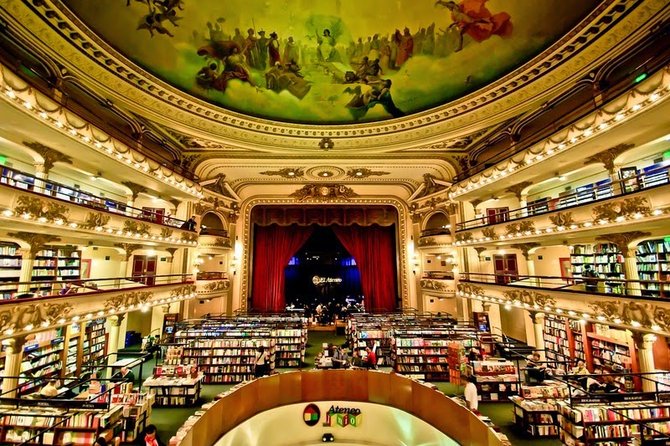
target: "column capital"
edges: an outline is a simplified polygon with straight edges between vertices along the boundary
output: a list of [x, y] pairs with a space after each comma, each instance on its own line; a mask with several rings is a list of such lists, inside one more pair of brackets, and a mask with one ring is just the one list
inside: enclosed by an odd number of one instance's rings
[[542, 312], [529, 311], [529, 316], [531, 320], [534, 324], [543, 324], [544, 320], [545, 314]]
[[643, 349], [651, 351], [654, 343], [657, 339], [656, 335], [651, 333], [633, 332], [632, 337], [635, 344], [638, 349]]
[[126, 315], [127, 314], [116, 314], [118, 315], [113, 315], [108, 317], [107, 319], [111, 326], [114, 327], [119, 327], [121, 324]]
[[7, 352], [10, 353], [9, 350], [10, 349], [15, 353], [20, 352], [23, 348], [26, 342], [26, 336], [19, 336], [3, 340], [3, 344]]
[[651, 235], [649, 232], [635, 231], [626, 232], [605, 234], [596, 237], [596, 240], [609, 242], [616, 245], [625, 258], [635, 258], [636, 249], [637, 243], [632, 247], [634, 241], [642, 239]]

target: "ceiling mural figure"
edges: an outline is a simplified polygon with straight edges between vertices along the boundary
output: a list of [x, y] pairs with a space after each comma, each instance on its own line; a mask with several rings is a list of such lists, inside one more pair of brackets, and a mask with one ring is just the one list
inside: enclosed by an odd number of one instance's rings
[[527, 0], [463, 0], [459, 2], [438, 0], [344, 2], [328, 0], [279, 0], [272, 2], [256, 0], [116, 0], [61, 0], [65, 5], [101, 37], [141, 67], [185, 92], [232, 111], [270, 120], [314, 124], [348, 124], [397, 118], [426, 110], [457, 99], [482, 87], [520, 66], [566, 35], [599, 4], [599, 0], [545, 0], [527, 8]]

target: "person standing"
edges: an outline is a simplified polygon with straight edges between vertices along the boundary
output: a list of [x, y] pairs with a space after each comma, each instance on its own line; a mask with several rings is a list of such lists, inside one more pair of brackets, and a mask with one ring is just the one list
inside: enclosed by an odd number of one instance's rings
[[598, 276], [596, 272], [592, 268], [592, 266], [588, 264], [584, 266], [584, 270], [582, 274], [583, 279], [585, 284], [585, 290], [591, 292], [596, 292], [598, 285]]
[[473, 375], [468, 377], [468, 382], [465, 387], [464, 392], [464, 398], [467, 404], [467, 407], [475, 413], [478, 409], [478, 391], [476, 385], [476, 379]]
[[269, 364], [270, 360], [269, 355], [264, 346], [259, 346], [256, 351], [254, 367], [254, 377], [258, 378], [269, 374]]
[[366, 361], [366, 366], [371, 369], [376, 369], [377, 367], [377, 359], [376, 355], [373, 350], [369, 347], [366, 347], [366, 354], [367, 352]]

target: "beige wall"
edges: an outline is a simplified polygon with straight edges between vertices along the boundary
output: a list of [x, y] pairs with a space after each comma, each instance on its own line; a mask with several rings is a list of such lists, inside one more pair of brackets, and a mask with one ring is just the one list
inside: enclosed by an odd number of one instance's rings
[[527, 340], [526, 322], [524, 318], [528, 318], [525, 310], [513, 306], [510, 310], [502, 309], [500, 310], [501, 322], [501, 328], [505, 334], [513, 338], [526, 342]]
[[[542, 276], [561, 276], [559, 258], [570, 258], [570, 250], [569, 246], [552, 246], [539, 248], [532, 254], [535, 270], [535, 275]], [[541, 255], [542, 259], [538, 259]]]
[[424, 293], [423, 302], [423, 310], [427, 312], [431, 312], [435, 313], [439, 312], [444, 313], [448, 313], [455, 317], [458, 317], [457, 298], [439, 298], [435, 296], [425, 295]]
[[[90, 277], [91, 279], [102, 278], [114, 278], [120, 276], [120, 262], [124, 260], [124, 255], [120, 253], [117, 249], [104, 247], [87, 247], [82, 250], [82, 259], [91, 259], [91, 268]], [[109, 260], [105, 260], [106, 256], [109, 256]]]

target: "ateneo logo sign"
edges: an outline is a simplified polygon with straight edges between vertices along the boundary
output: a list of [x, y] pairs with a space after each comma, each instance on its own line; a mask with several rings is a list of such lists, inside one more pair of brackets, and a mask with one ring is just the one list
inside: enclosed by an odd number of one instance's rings
[[336, 425], [343, 427], [349, 426], [355, 427], [359, 426], [361, 422], [361, 417], [362, 417], [360, 409], [356, 408], [350, 408], [335, 406], [331, 406], [326, 414], [323, 426], [328, 427]]
[[307, 426], [314, 426], [319, 423], [320, 417], [320, 411], [319, 407], [315, 404], [310, 404], [305, 407], [303, 413], [303, 420]]

